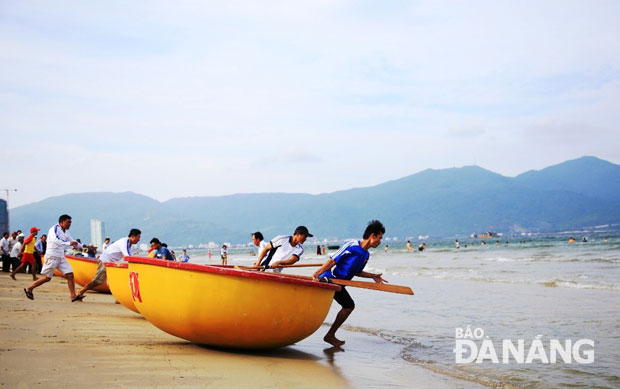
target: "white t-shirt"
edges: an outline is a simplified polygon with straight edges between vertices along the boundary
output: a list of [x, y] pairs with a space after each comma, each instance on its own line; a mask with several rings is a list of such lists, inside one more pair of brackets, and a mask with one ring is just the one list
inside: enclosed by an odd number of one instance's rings
[[132, 254], [131, 243], [128, 237], [126, 237], [118, 240], [108, 246], [100, 256], [99, 260], [103, 262], [121, 262], [125, 256], [131, 256]]
[[8, 239], [3, 237], [4, 238], [0, 239], [0, 246], [2, 247], [3, 251], [2, 253], [8, 255], [10, 255], [9, 244]]
[[279, 261], [288, 259], [293, 255], [301, 258], [304, 250], [301, 244], [298, 244], [292, 247], [290, 243], [291, 236], [277, 236], [271, 240], [271, 244], [273, 248], [271, 251], [275, 251], [272, 257], [271, 264], [275, 261]]
[[13, 247], [11, 251], [11, 252], [10, 256], [16, 258], [18, 257], [22, 246], [22, 243], [18, 241], [17, 241]]
[[261, 240], [258, 247], [258, 255], [260, 255], [263, 251], [264, 250], [268, 243], [263, 240]]

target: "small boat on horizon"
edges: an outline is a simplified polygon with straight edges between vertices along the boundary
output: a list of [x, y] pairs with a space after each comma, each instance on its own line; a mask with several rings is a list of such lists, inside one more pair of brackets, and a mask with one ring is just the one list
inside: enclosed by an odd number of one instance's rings
[[341, 288], [336, 285], [288, 277], [277, 274], [239, 269], [229, 266], [191, 264], [139, 257], [127, 257], [132, 298], [139, 313], [154, 325], [165, 332], [190, 341], [211, 346], [242, 349], [272, 349], [290, 345], [308, 337], [321, 326], [330, 308], [334, 293]]

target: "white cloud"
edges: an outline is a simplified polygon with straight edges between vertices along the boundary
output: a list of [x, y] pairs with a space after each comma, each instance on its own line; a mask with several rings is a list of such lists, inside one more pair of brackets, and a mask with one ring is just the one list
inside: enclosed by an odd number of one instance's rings
[[[21, 190], [12, 199], [11, 207], [69, 191], [135, 191], [160, 199], [190, 195], [217, 195], [240, 192], [283, 191], [317, 193], [370, 185], [428, 169], [477, 164], [508, 176], [585, 155], [593, 155], [620, 163], [617, 132], [620, 68], [620, 26], [615, 20], [620, 4], [614, 1], [508, 2], [410, 2], [304, 1], [291, 3], [234, 1], [217, 4], [191, 1], [134, 3], [31, 2], [4, 3], [0, 12], [0, 62], [0, 126], [3, 137], [11, 137], [11, 150], [0, 154], [0, 163], [9, 168], [4, 179]], [[50, 160], [87, 179], [55, 186]], [[589, 130], [589, 136], [571, 144], [581, 128]], [[260, 176], [269, 173], [274, 179], [267, 181]], [[35, 186], [26, 177], [46, 184]]]

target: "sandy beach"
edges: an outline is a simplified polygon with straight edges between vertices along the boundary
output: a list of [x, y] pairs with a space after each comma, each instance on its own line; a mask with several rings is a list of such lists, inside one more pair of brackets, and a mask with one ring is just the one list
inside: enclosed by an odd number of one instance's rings
[[[1, 370], [0, 385], [10, 387], [32, 387], [38, 385], [57, 387], [71, 385], [94, 387], [154, 387], [158, 386], [283, 388], [326, 387], [445, 387], [450, 388], [468, 386], [473, 384], [433, 373], [420, 367], [391, 363], [398, 353], [398, 348], [365, 335], [348, 331], [342, 333], [348, 342], [344, 351], [333, 352], [321, 339], [327, 329], [324, 324], [314, 335], [294, 345], [278, 350], [261, 352], [220, 350], [197, 345], [162, 332], [140, 316], [115, 303], [111, 295], [90, 292], [82, 303], [71, 303], [65, 280], [57, 277], [34, 291], [35, 300], [27, 300], [22, 289], [31, 283], [30, 275], [18, 274], [18, 281], [11, 280], [6, 272], [0, 276], [0, 297], [2, 313], [0, 331], [3, 340], [0, 355]], [[370, 352], [377, 348], [381, 348], [381, 352]]]

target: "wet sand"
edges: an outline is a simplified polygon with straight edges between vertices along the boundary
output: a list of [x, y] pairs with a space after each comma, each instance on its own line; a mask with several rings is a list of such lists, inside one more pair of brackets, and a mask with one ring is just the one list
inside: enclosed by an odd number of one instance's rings
[[23, 289], [33, 281], [29, 275], [17, 274], [18, 281], [11, 280], [7, 273], [0, 273], [0, 335], [3, 339], [0, 348], [0, 385], [10, 387], [32, 387], [38, 385], [57, 387], [72, 385], [92, 387], [108, 387], [112, 386], [145, 387], [163, 386], [275, 388], [360, 387], [462, 387], [470, 384], [430, 372], [418, 366], [394, 363], [396, 348], [361, 334], [345, 331], [339, 334], [347, 340], [344, 351], [336, 351], [321, 340], [328, 327], [323, 326], [315, 334], [295, 345], [278, 350], [261, 352], [220, 350], [194, 344], [160, 331], [139, 315], [115, 303], [112, 295], [89, 293], [83, 302], [71, 303], [65, 280], [56, 277], [50, 282], [34, 290], [34, 300], [26, 299]]

